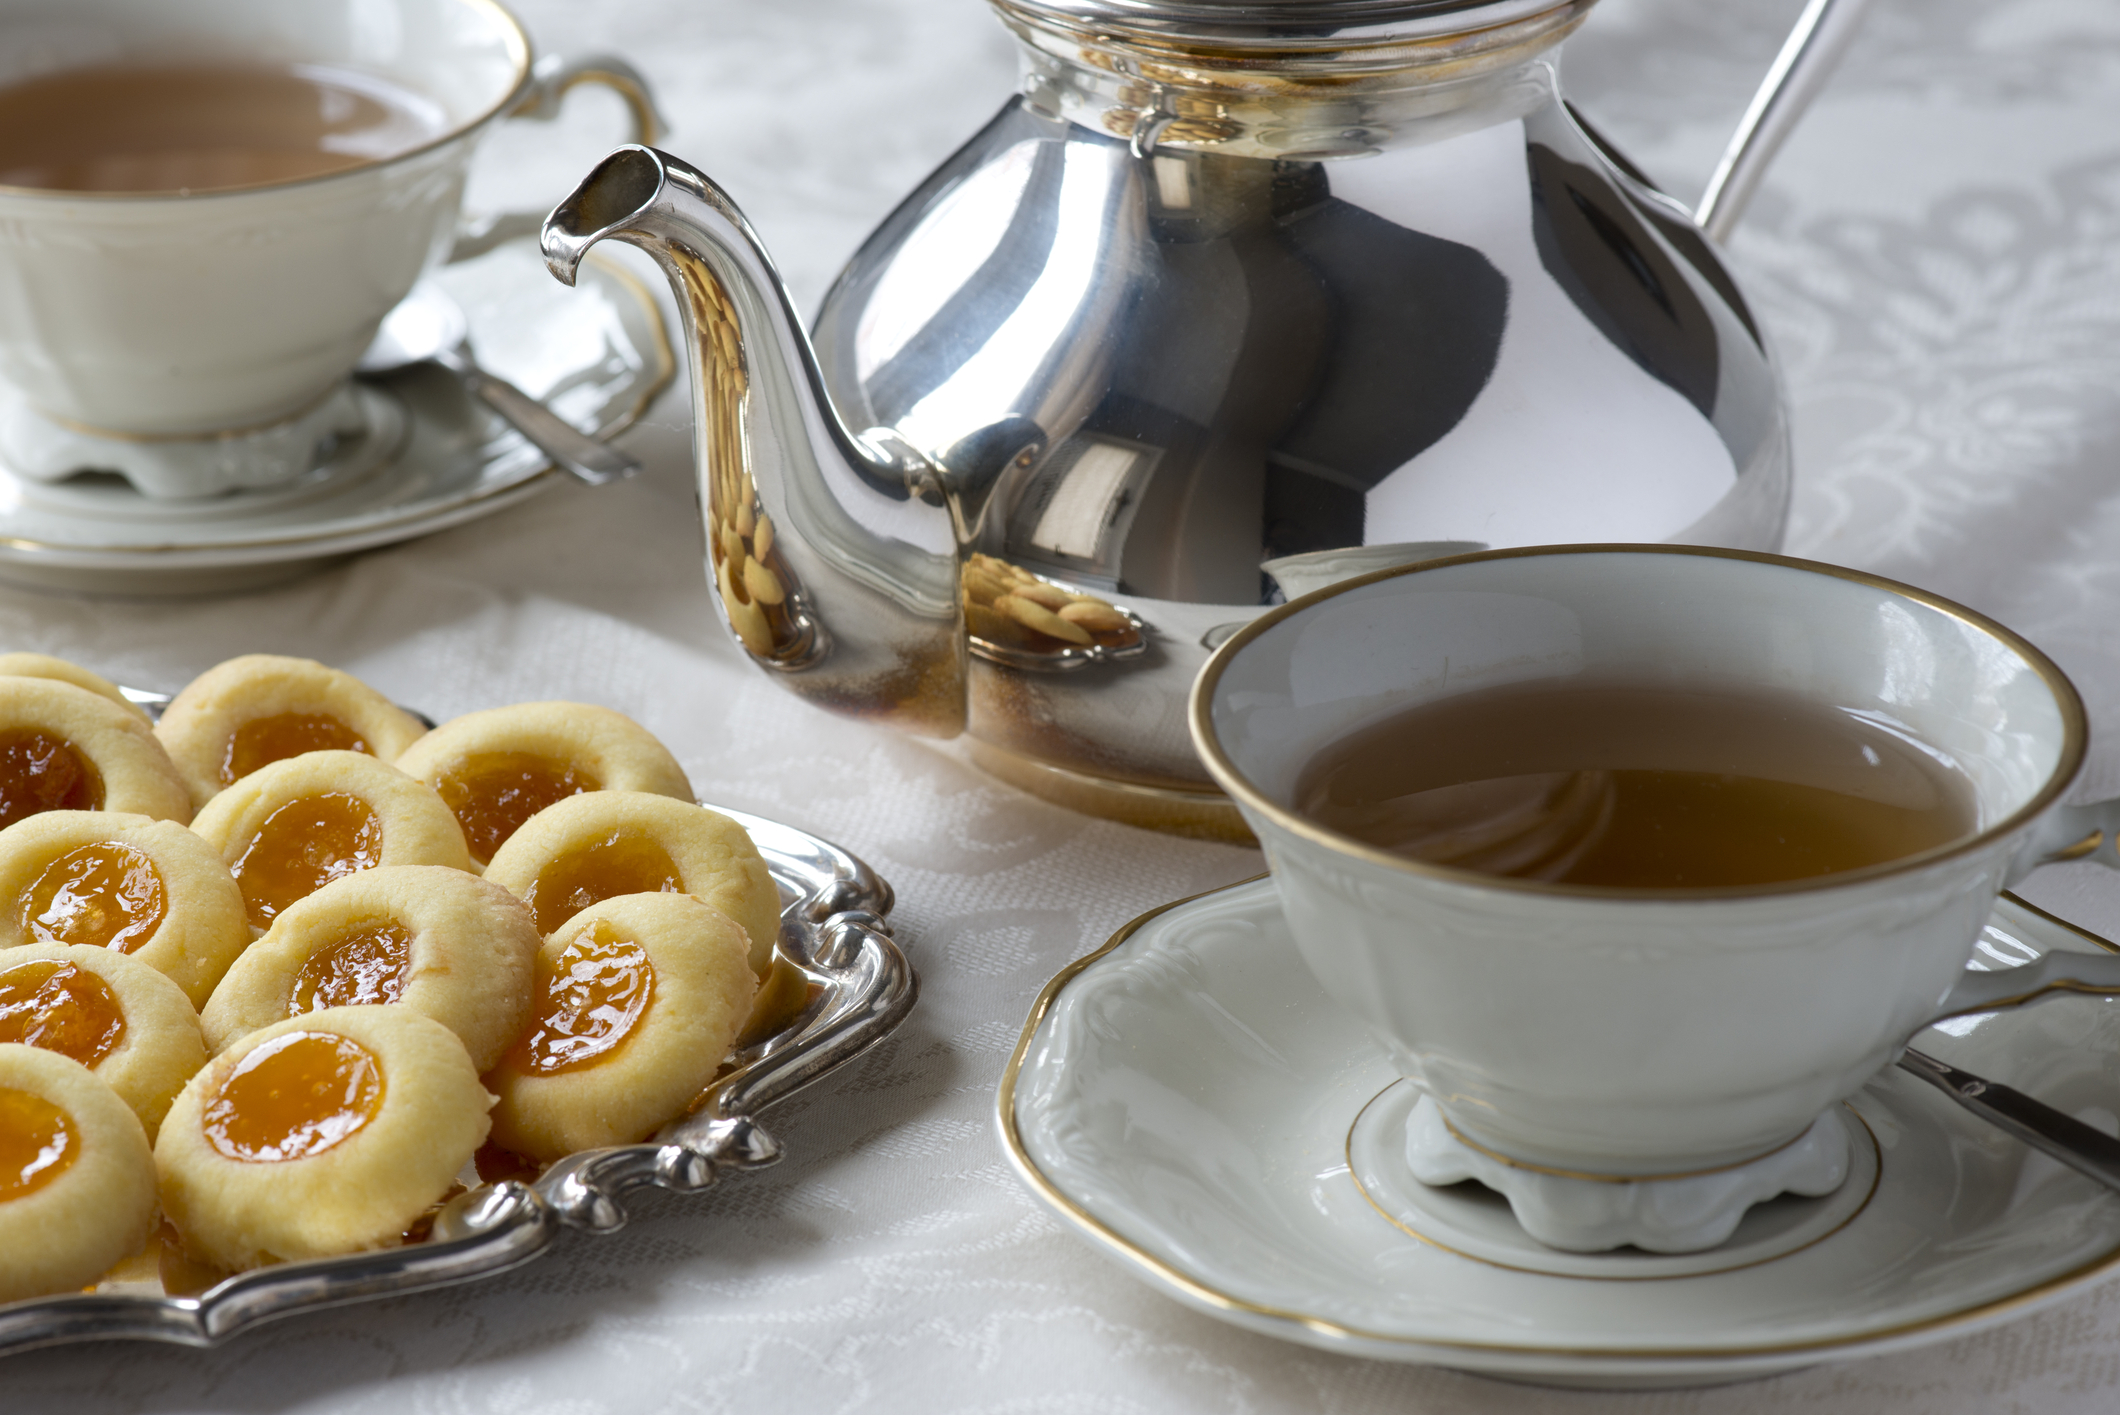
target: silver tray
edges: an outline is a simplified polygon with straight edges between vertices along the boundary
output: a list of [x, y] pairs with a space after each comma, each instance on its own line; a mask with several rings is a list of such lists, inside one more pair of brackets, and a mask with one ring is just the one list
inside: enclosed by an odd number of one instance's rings
[[765, 1167], [780, 1158], [781, 1146], [755, 1119], [760, 1111], [844, 1065], [895, 1030], [915, 1003], [918, 981], [884, 921], [894, 899], [890, 886], [857, 857], [827, 841], [777, 822], [716, 806], [750, 832], [779, 888], [782, 901], [779, 951], [813, 983], [809, 1007], [781, 1033], [736, 1053], [734, 1068], [714, 1081], [699, 1106], [646, 1143], [578, 1152], [554, 1164], [532, 1183], [510, 1180], [473, 1188], [443, 1206], [426, 1241], [398, 1248], [285, 1264], [231, 1276], [194, 1297], [98, 1291], [0, 1304], [0, 1355], [68, 1342], [117, 1339], [152, 1340], [205, 1348], [278, 1316], [471, 1281], [519, 1267], [546, 1252], [565, 1227], [609, 1233], [626, 1223], [623, 1195], [645, 1185], [686, 1193], [707, 1189], [724, 1176]]

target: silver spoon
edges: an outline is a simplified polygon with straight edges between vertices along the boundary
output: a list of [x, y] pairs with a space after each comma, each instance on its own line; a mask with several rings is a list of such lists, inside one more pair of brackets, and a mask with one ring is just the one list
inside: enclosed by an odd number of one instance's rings
[[2012, 1088], [1954, 1067], [1909, 1047], [1897, 1065], [1939, 1090], [1963, 1108], [2033, 1148], [2115, 1190], [2120, 1192], [2120, 1141]]
[[586, 483], [597, 486], [639, 472], [642, 464], [630, 455], [586, 435], [508, 381], [481, 369], [470, 354], [467, 318], [454, 300], [439, 287], [423, 281], [385, 317], [374, 339], [355, 367], [360, 374], [378, 374], [429, 361], [454, 372], [468, 391], [490, 407], [561, 468]]

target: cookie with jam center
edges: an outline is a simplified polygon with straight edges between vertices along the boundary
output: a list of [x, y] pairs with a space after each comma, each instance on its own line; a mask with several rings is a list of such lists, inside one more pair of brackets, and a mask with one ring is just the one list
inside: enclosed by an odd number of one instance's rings
[[541, 933], [549, 936], [581, 910], [603, 900], [626, 894], [668, 892], [693, 894], [738, 921], [749, 938], [751, 967], [762, 978], [770, 967], [779, 925], [779, 893], [759, 852], [743, 828], [719, 812], [668, 797], [636, 792], [603, 791], [568, 797], [533, 815], [499, 850], [486, 869], [486, 878], [520, 896], [533, 910]]
[[455, 819], [432, 789], [370, 755], [346, 751], [315, 751], [265, 766], [220, 793], [199, 814], [192, 826], [229, 868], [242, 895], [251, 925], [262, 934], [284, 908], [338, 878], [383, 865], [437, 865], [470, 872], [471, 862]]
[[548, 1161], [581, 1149], [638, 1142], [683, 1112], [711, 1081], [752, 1008], [757, 986], [745, 930], [726, 914], [688, 894], [658, 893], [612, 897], [574, 915], [542, 948], [531, 1024], [486, 1079], [499, 1098], [494, 1115], [494, 1141], [513, 1152]]
[[36, 944], [0, 950], [0, 1042], [26, 1044], [58, 1052], [86, 1066], [134, 1111], [151, 1141], [175, 1096], [207, 1058], [198, 1017], [178, 986], [151, 966], [125, 954], [87, 945]]
[[58, 1052], [17, 1043], [0, 1043], [0, 1256], [0, 1302], [78, 1290], [145, 1245], [156, 1203], [156, 1175], [149, 1143], [137, 1116], [115, 1092], [77, 1061]]
[[41, 678], [64, 682], [86, 689], [123, 707], [151, 726], [153, 720], [144, 709], [125, 696], [117, 684], [99, 674], [68, 660], [36, 652], [20, 651], [0, 654], [0, 676]]
[[396, 762], [400, 769], [434, 787], [458, 818], [473, 858], [483, 865], [530, 816], [568, 796], [601, 790], [651, 793], [690, 802], [694, 797], [682, 767], [659, 740], [623, 714], [591, 704], [540, 701], [475, 712], [449, 720], [414, 743]]
[[381, 866], [338, 879], [280, 911], [267, 932], [238, 960], [204, 1009], [202, 1021], [208, 1045], [217, 1052], [262, 1027], [326, 1007], [398, 1003], [431, 1017], [455, 1031], [481, 1073], [493, 1066], [529, 1021], [534, 970], [542, 940], [526, 905], [503, 889], [460, 870], [436, 866]]
[[166, 974], [198, 1008], [252, 938], [243, 898], [224, 862], [197, 833], [173, 822], [114, 812], [55, 811], [38, 814], [0, 831], [0, 948], [33, 943], [94, 945], [132, 956]]
[[203, 672], [172, 699], [154, 730], [185, 781], [194, 808], [201, 808], [220, 791], [269, 764], [318, 750], [356, 751], [389, 763], [425, 732], [424, 724], [352, 675], [309, 659], [257, 654], [230, 659]]
[[267, 1264], [392, 1246], [444, 1194], [487, 1136], [491, 1101], [458, 1037], [442, 1024], [404, 1006], [335, 1007], [298, 1016], [248, 1035], [207, 1063], [182, 1091], [163, 1125], [153, 1152], [164, 1210], [189, 1254], [223, 1269], [241, 1271]]
[[191, 796], [165, 750], [141, 715], [88, 689], [47, 677], [0, 676], [0, 828], [54, 809], [122, 812], [185, 823], [192, 817]]

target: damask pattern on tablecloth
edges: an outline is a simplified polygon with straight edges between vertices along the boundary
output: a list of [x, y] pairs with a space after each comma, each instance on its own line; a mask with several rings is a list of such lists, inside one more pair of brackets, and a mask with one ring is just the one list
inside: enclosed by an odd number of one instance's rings
[[[991, 1132], [992, 1092], [1031, 1001], [1050, 974], [1146, 907], [1256, 871], [1256, 854], [1089, 822], [999, 787], [942, 750], [813, 712], [749, 668], [710, 619], [686, 460], [687, 414], [677, 394], [628, 439], [651, 470], [621, 487], [560, 490], [494, 518], [265, 594], [202, 604], [113, 605], [0, 590], [0, 642], [74, 656], [130, 682], [171, 688], [216, 658], [254, 649], [315, 654], [440, 717], [509, 700], [582, 696], [628, 711], [669, 740], [703, 794], [841, 839], [897, 885], [899, 934], [923, 975], [924, 996], [903, 1033], [840, 1079], [767, 1114], [787, 1161], [689, 1200], [646, 1194], [616, 1237], [572, 1236], [540, 1263], [486, 1284], [293, 1319], [209, 1352], [118, 1346], [51, 1351], [0, 1362], [0, 1412], [301, 1411], [428, 1415], [600, 1415], [650, 1411], [1041, 1415], [1280, 1411], [1676, 1415], [2108, 1412], [2120, 1380], [2120, 1286], [1940, 1347], [1719, 1390], [1606, 1396], [1550, 1391], [1330, 1355], [1238, 1332], [1150, 1292], [1064, 1230], [1015, 1181]], [[1784, 358], [1799, 443], [1792, 550], [1905, 577], [1999, 615], [2053, 651], [2081, 684], [2109, 741], [2120, 733], [2120, 60], [2120, 7], [2107, 0], [1876, 0], [1869, 31], [1764, 188], [1732, 255]], [[545, 50], [627, 52], [656, 82], [677, 127], [665, 145], [728, 182], [810, 305], [865, 229], [998, 105], [1012, 80], [1007, 44], [977, 0], [601, 0], [515, 0]], [[1692, 196], [1800, 0], [1606, 0], [1567, 54], [1569, 87], [1599, 126], [1682, 196]], [[518, 204], [570, 181], [597, 154], [554, 130], [517, 128], [483, 187]], [[2063, 884], [2086, 924], [2120, 928], [2120, 901]], [[2093, 780], [2120, 789], [2119, 758], [2101, 749]]]

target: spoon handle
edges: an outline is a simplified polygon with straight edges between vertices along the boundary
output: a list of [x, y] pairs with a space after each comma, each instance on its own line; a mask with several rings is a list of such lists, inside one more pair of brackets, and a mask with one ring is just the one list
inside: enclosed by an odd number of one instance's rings
[[457, 369], [466, 389], [488, 405], [561, 468], [587, 484], [599, 485], [633, 475], [643, 464], [628, 454], [586, 435], [508, 381], [471, 365]]
[[2037, 1150], [2115, 1190], [2120, 1190], [2120, 1141], [2010, 1087], [1989, 1081], [1908, 1047], [1898, 1062], [1899, 1067], [1942, 1091], [1963, 1108]]

